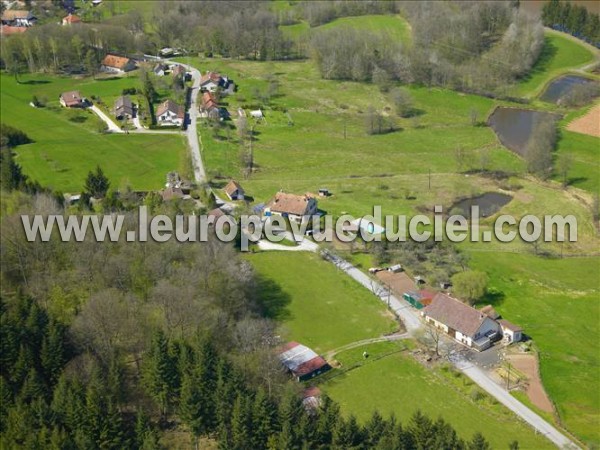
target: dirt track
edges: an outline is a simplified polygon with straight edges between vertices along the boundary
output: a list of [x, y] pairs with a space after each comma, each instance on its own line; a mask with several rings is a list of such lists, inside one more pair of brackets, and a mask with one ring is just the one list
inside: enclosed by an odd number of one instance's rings
[[567, 130], [589, 135], [596, 137], [600, 137], [600, 103], [589, 110], [585, 115], [574, 120], [567, 125]]
[[513, 367], [527, 376], [528, 380], [528, 386], [526, 392], [532, 403], [543, 411], [553, 413], [553, 406], [544, 389], [540, 378], [537, 359], [534, 355], [522, 354], [524, 355], [510, 355], [509, 358]]

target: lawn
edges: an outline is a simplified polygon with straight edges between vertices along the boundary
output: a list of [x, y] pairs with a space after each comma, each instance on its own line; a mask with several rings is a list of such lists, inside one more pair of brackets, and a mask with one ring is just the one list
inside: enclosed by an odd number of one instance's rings
[[524, 327], [526, 334], [532, 337], [541, 354], [541, 374], [545, 388], [557, 407], [564, 425], [586, 443], [600, 445], [600, 356], [597, 349], [600, 338], [600, 305], [598, 301], [598, 284], [599, 263], [597, 258], [543, 259], [528, 254], [497, 253], [491, 258], [489, 254], [472, 252], [472, 265], [487, 272], [490, 278], [490, 288], [502, 294], [491, 299], [497, 311], [514, 322]]
[[[61, 191], [75, 191], [81, 188], [88, 172], [100, 164], [116, 189], [128, 185], [137, 190], [158, 189], [163, 186], [165, 173], [184, 167], [187, 153], [183, 137], [174, 135], [121, 135], [99, 134], [97, 130], [98, 118], [89, 111], [69, 111], [59, 106], [58, 97], [62, 91], [77, 89], [86, 97], [99, 96], [112, 105], [111, 99], [119, 95], [123, 88], [136, 86], [137, 78], [131, 77], [97, 80], [86, 78], [76, 79], [46, 75], [22, 76], [20, 85], [11, 77], [2, 75], [1, 106], [1, 121], [24, 131], [35, 142], [16, 148], [17, 162], [23, 167], [25, 174], [45, 185]], [[47, 102], [46, 108], [33, 108], [28, 105], [33, 95]]]
[[515, 94], [531, 98], [541, 93], [548, 82], [560, 75], [582, 66], [593, 61], [593, 54], [588, 48], [566, 37], [561, 33], [554, 31], [546, 30], [545, 43], [540, 57], [534, 66], [531, 72], [518, 83], [516, 87]]
[[298, 341], [312, 348], [322, 354], [349, 343], [381, 335], [395, 330], [398, 326], [391, 317], [382, 302], [363, 287], [315, 254], [302, 252], [262, 252], [248, 255], [247, 259], [253, 266], [262, 279], [261, 288], [262, 296], [270, 304], [277, 304], [285, 308], [277, 315], [282, 324], [281, 332], [285, 339]]
[[[595, 137], [562, 129], [561, 134], [556, 153], [556, 158], [559, 158], [562, 153], [571, 155], [572, 161], [572, 165], [568, 174], [569, 184], [576, 187], [587, 190], [592, 193], [600, 193], [600, 139]], [[560, 175], [556, 174], [555, 179], [562, 182]]]
[[366, 350], [370, 356], [364, 365], [319, 385], [323, 390], [341, 405], [342, 412], [346, 414], [352, 413], [361, 421], [365, 422], [376, 409], [386, 417], [393, 413], [403, 424], [407, 423], [413, 413], [418, 409], [433, 418], [442, 417], [454, 427], [461, 438], [470, 439], [475, 432], [480, 431], [490, 442], [493, 448], [507, 448], [509, 443], [515, 440], [519, 442], [520, 448], [527, 449], [553, 448], [551, 443], [542, 437], [537, 435], [500, 404], [486, 396], [478, 400], [471, 399], [471, 392], [479, 389], [474, 387], [471, 381], [458, 374], [445, 373], [438, 369], [427, 369], [405, 352], [392, 354], [377, 360], [378, 355], [384, 355], [395, 351], [398, 344], [388, 343], [380, 343], [362, 347], [338, 354], [337, 358], [345, 368], [361, 358], [362, 352]]

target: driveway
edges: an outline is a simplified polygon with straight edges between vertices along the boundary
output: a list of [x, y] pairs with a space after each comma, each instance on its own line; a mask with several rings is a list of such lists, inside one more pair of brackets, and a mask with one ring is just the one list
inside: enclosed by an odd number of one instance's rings
[[97, 107], [97, 106], [93, 105], [89, 109], [96, 114], [101, 120], [105, 122], [108, 128], [109, 132], [114, 133], [124, 133], [124, 131], [118, 126], [102, 111]]
[[[315, 252], [319, 249], [318, 245], [314, 242], [308, 239], [303, 237], [299, 237], [298, 241], [296, 246], [292, 246], [284, 245], [269, 241], [265, 239], [262, 239], [257, 242], [259, 249], [268, 251], [272, 250], [283, 251], [304, 251]], [[285, 235], [288, 240], [296, 242], [292, 233], [286, 231]]]

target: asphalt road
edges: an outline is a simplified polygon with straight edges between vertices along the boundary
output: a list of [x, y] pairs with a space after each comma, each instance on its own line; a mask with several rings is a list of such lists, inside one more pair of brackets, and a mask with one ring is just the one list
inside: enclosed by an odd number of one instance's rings
[[197, 101], [200, 90], [200, 81], [201, 75], [200, 71], [193, 67], [183, 63], [179, 63], [187, 69], [191, 75], [193, 83], [191, 94], [190, 105], [188, 112], [188, 120], [189, 120], [186, 132], [189, 147], [191, 154], [195, 181], [199, 183], [203, 183], [207, 181], [206, 173], [201, 156], [199, 139], [197, 131], [198, 106]]

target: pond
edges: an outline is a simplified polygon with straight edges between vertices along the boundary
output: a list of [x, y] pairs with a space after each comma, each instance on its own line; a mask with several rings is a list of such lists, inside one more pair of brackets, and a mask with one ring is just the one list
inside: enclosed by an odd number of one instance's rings
[[471, 206], [479, 206], [479, 217], [488, 217], [494, 214], [511, 201], [512, 197], [506, 194], [495, 192], [489, 192], [481, 195], [460, 200], [454, 203], [449, 210], [451, 214], [459, 214], [468, 219], [470, 218], [471, 210]]
[[504, 146], [522, 156], [524, 156], [526, 146], [536, 123], [547, 120], [556, 121], [560, 117], [556, 114], [545, 112], [514, 108], [498, 107], [492, 114], [489, 119], [489, 124], [495, 132]]
[[553, 103], [558, 103], [561, 98], [571, 92], [574, 87], [580, 85], [597, 83], [594, 81], [583, 77], [572, 75], [569, 75], [560, 77], [551, 82], [541, 96], [540, 99], [546, 102]]

